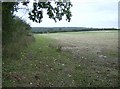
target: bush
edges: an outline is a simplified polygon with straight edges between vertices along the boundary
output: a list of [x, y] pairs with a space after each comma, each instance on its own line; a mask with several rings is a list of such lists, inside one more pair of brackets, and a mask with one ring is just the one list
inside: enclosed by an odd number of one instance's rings
[[[8, 58], [12, 59], [10, 58], [15, 59], [19, 59], [19, 55], [22, 50], [34, 41], [34, 39], [31, 33], [31, 28], [29, 24], [28, 24], [24, 21], [17, 17], [16, 17], [12, 20], [14, 20], [13, 27], [11, 27], [15, 29], [10, 31], [12, 31], [11, 34], [11, 38], [10, 36], [7, 40], [7, 37], [4, 38], [6, 39], [2, 38], [6, 41], [4, 41], [3, 50], [3, 59], [7, 59], [5, 58], [10, 59]], [[7, 41], [8, 39], [10, 41]]]

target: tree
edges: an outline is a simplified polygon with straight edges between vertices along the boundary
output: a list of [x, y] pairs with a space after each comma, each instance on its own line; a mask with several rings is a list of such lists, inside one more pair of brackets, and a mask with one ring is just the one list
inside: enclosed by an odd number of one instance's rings
[[[13, 13], [14, 13], [14, 12], [19, 10], [18, 5], [20, 3], [21, 3], [25, 6], [27, 6], [29, 3], [29, 1], [24, 1], [26, 2], [2, 2], [2, 48], [4, 57], [7, 57], [9, 54], [9, 58], [11, 56], [13, 56], [14, 52], [12, 54], [11, 49], [17, 49], [15, 48], [16, 46], [18, 50], [17, 51], [23, 47], [24, 48], [22, 44], [24, 43], [25, 44], [28, 42], [27, 37], [26, 39], [27, 32], [28, 34], [30, 30], [30, 26], [26, 24], [26, 23], [22, 21], [18, 18], [15, 17]], [[53, 7], [52, 3], [48, 0], [45, 2], [34, 2], [33, 5], [33, 9], [28, 13], [29, 15], [30, 20], [34, 21], [35, 22], [40, 23], [42, 21], [43, 15], [43, 9], [47, 10], [47, 15], [48, 15], [50, 19], [54, 19], [55, 23], [58, 19], [60, 21], [65, 14], [66, 16], [66, 20], [69, 21], [70, 21], [72, 15], [71, 14], [70, 7], [73, 5], [69, 2], [65, 3], [54, 1], [56, 0], [50, 0], [54, 2], [54, 6]], [[26, 27], [29, 31], [25, 30]], [[27, 41], [23, 41], [23, 39], [27, 40]], [[21, 1], [23, 0], [18, 0]], [[10, 45], [11, 43], [11, 47]], [[23, 31], [25, 32], [22, 32]]]
[[[47, 2], [34, 2], [33, 5], [33, 11], [32, 9], [30, 13], [29, 11], [29, 16], [30, 20], [32, 20], [34, 22], [40, 23], [42, 21], [43, 15], [43, 9], [46, 9], [47, 11], [47, 15], [48, 15], [50, 19], [54, 19], [54, 20], [56, 23], [58, 19], [59, 21], [63, 19], [61, 18], [65, 15], [66, 15], [66, 19], [69, 23], [70, 22], [72, 15], [70, 9], [72, 6], [71, 2], [65, 2], [67, 3], [59, 2], [59, 1], [51, 0], [51, 2], [49, 0], [45, 1]], [[28, 0], [27, 2], [23, 2], [23, 5], [26, 5], [26, 7], [29, 2]], [[54, 8], [52, 5], [54, 3]], [[53, 3], [52, 2], [53, 1], [55, 1]]]
[[29, 18], [34, 21], [39, 23], [43, 20], [41, 20], [43, 17], [43, 13], [42, 9], [46, 9], [47, 11], [47, 15], [48, 15], [50, 19], [54, 19], [55, 23], [56, 22], [58, 18], [59, 21], [62, 20], [62, 18], [65, 14], [66, 16], [66, 21], [67, 19], [69, 23], [70, 20], [72, 15], [70, 9], [70, 7], [73, 5], [69, 2], [67, 3], [57, 2], [53, 3], [55, 4], [55, 6], [54, 8], [51, 4], [51, 2], [40, 2], [36, 3], [37, 2], [33, 3], [33, 9], [29, 14]]
[[[72, 6], [71, 2], [65, 2], [67, 3], [59, 2], [57, 1], [59, 0], [46, 0], [46, 2], [37, 2], [37, 1], [33, 3], [33, 9], [28, 13], [29, 15], [29, 19], [33, 21], [34, 22], [40, 23], [42, 21], [43, 15], [43, 9], [47, 10], [47, 15], [48, 15], [50, 19], [54, 19], [54, 20], [56, 23], [58, 19], [59, 21], [63, 19], [61, 18], [65, 15], [66, 15], [66, 19], [69, 23], [70, 22], [72, 15], [70, 9]], [[13, 25], [14, 21], [13, 19], [15, 16], [13, 14], [14, 12], [19, 10], [19, 8], [17, 7], [19, 3], [23, 3], [24, 6], [27, 6], [28, 5], [30, 1], [29, 0], [25, 0], [25, 2], [20, 2], [21, 1], [23, 0], [19, 0], [19, 2], [7, 2], [3, 2], [2, 5], [2, 30], [3, 28], [2, 32], [4, 37], [3, 43], [3, 45], [6, 40], [8, 43], [8, 39], [12, 38], [11, 37], [11, 34], [14, 30], [13, 26], [14, 24]], [[54, 2], [54, 6], [52, 5]]]
[[7, 41], [9, 43], [10, 38], [11, 40], [11, 35], [14, 30], [13, 25], [14, 27], [14, 18], [13, 20], [14, 16], [13, 14], [15, 10], [15, 9], [18, 4], [19, 3], [13, 2], [3, 2], [2, 5], [2, 37], [3, 35], [2, 40], [2, 44], [4, 45]]

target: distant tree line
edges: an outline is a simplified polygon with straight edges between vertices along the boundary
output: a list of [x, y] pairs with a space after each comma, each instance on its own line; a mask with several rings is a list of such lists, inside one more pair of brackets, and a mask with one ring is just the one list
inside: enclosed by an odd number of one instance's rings
[[72, 32], [85, 31], [96, 31], [109, 30], [119, 30], [115, 28], [92, 28], [78, 27], [32, 27], [32, 29], [31, 29], [33, 33], [51, 33], [64, 32]]

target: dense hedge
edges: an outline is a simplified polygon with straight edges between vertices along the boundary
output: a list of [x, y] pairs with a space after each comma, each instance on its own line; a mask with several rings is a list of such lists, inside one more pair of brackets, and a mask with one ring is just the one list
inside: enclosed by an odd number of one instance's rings
[[18, 5], [14, 2], [3, 2], [2, 5], [2, 54], [3, 60], [7, 58], [8, 59], [18, 59], [19, 57], [19, 53], [33, 41], [34, 39], [32, 35], [28, 35], [31, 33], [31, 28], [29, 24], [28, 24], [24, 21], [17, 17], [13, 15], [14, 10], [15, 12], [15, 6]]

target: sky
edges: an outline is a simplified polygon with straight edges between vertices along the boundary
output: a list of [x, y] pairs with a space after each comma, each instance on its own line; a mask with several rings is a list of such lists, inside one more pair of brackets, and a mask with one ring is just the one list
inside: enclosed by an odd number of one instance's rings
[[[20, 10], [16, 13], [15, 14], [23, 19], [28, 23], [32, 26], [30, 27], [82, 27], [103, 28], [118, 28], [118, 4], [119, 0], [71, 0], [71, 1], [73, 5], [73, 7], [71, 7], [72, 17], [70, 22], [68, 22], [65, 20], [65, 16], [60, 22], [59, 20], [56, 24], [55, 21], [53, 19], [49, 19], [48, 15], [47, 17], [45, 10], [44, 12], [43, 19], [41, 23], [31, 22], [33, 21], [29, 20], [27, 12], [29, 11], [21, 10]], [[29, 6], [31, 7], [32, 5], [30, 4]]]

